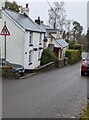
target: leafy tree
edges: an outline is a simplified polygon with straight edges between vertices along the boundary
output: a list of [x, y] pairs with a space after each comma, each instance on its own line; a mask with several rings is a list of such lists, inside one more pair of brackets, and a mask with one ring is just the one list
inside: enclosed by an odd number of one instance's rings
[[80, 36], [83, 30], [83, 28], [80, 24], [79, 22], [75, 21], [73, 23], [73, 32], [74, 38], [78, 39], [76, 38], [79, 36]]
[[87, 49], [87, 39], [85, 35], [84, 34], [80, 36], [77, 38], [77, 43], [83, 45], [83, 50], [86, 51]]
[[60, 31], [63, 31], [63, 28], [65, 24], [66, 16], [65, 12], [66, 12], [64, 9], [64, 2], [59, 2], [61, 3], [55, 2], [53, 3], [53, 7], [50, 7], [49, 11], [48, 9], [49, 17], [49, 23], [51, 26], [51, 27], [55, 29], [56, 28], [60, 29]]
[[12, 10], [16, 12], [20, 12], [19, 11], [20, 6], [15, 2], [11, 3], [13, 2], [10, 2], [6, 1], [5, 4], [5, 8]]

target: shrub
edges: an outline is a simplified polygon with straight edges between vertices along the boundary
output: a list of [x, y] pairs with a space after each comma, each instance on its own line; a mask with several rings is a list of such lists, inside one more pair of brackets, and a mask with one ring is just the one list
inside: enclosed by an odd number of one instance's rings
[[73, 64], [78, 62], [78, 60], [79, 62], [81, 58], [80, 51], [79, 50], [75, 50], [69, 49], [71, 50], [67, 50], [65, 53], [65, 56], [68, 57], [69, 61], [68, 60], [69, 64]]
[[82, 53], [83, 49], [83, 45], [81, 45], [76, 43], [74, 44], [70, 47], [70, 49], [79, 50], [80, 54]]
[[81, 45], [76, 43], [75, 45], [74, 43], [73, 49], [78, 50], [79, 50], [81, 53], [83, 49], [83, 45]]
[[55, 64], [57, 61], [58, 61], [56, 55], [53, 53], [55, 52], [53, 52], [48, 48], [47, 48], [43, 50], [41, 61], [41, 65], [47, 64], [48, 63], [54, 61]]

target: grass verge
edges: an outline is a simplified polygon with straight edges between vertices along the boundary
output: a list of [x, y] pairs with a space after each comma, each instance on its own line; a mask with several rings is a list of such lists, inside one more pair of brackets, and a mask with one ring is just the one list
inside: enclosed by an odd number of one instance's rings
[[89, 120], [89, 103], [88, 103], [87, 107], [82, 117], [81, 116], [81, 120]]

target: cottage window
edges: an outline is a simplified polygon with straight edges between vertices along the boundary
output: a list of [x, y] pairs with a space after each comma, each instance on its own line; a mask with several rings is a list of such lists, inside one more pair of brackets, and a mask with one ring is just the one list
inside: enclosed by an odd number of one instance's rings
[[2, 11], [0, 9], [0, 19], [2, 19]]
[[39, 49], [38, 54], [38, 60], [42, 59], [41, 58], [41, 51]]
[[42, 44], [42, 33], [40, 33], [39, 42], [39, 44]]
[[29, 53], [29, 65], [32, 61], [32, 50], [30, 50]]
[[29, 45], [33, 44], [32, 43], [32, 32], [30, 32], [29, 39]]

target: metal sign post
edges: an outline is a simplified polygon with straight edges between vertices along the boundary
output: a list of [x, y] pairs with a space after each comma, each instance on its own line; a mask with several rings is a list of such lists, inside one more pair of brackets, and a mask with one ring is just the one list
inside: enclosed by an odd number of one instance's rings
[[6, 62], [6, 34], [5, 36], [5, 64]]
[[4, 23], [4, 26], [0, 34], [1, 35], [5, 36], [4, 37], [5, 42], [4, 40], [5, 53], [5, 65], [6, 63], [6, 36], [10, 36], [10, 33], [6, 26], [6, 20]]

